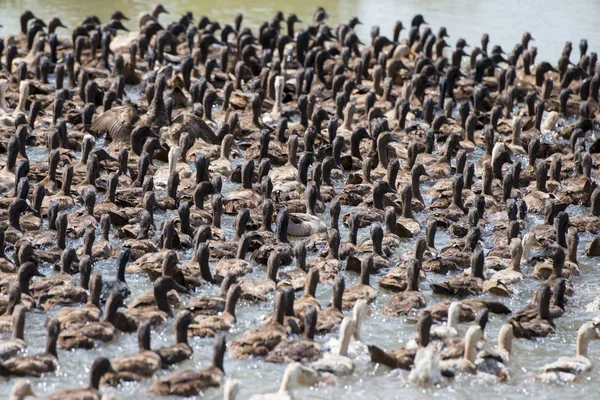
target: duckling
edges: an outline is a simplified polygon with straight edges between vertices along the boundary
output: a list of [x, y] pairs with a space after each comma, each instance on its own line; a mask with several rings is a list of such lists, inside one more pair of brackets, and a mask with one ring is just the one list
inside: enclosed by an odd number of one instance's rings
[[[418, 348], [399, 348], [388, 351], [385, 351], [374, 345], [370, 345], [368, 348], [371, 359], [372, 362], [381, 364], [393, 369], [402, 369], [409, 370], [413, 364]], [[418, 322], [418, 345], [426, 348], [430, 341], [430, 329], [433, 321], [430, 313], [426, 311], [422, 312]]]
[[75, 348], [82, 348], [89, 349], [94, 346], [95, 341], [111, 342], [115, 334], [115, 327], [113, 324], [117, 315], [118, 308], [124, 306], [121, 294], [117, 292], [111, 292], [106, 302], [105, 308], [105, 312], [101, 320], [99, 318], [80, 323], [72, 324], [59, 334], [58, 343], [60, 347], [69, 350]]
[[250, 245], [251, 234], [247, 233], [244, 233], [239, 240], [236, 255], [234, 259], [227, 259], [223, 258], [219, 260], [212, 272], [215, 282], [220, 283], [229, 273], [236, 277], [242, 277], [252, 272], [253, 270], [252, 266], [249, 262], [245, 261], [245, 257]]
[[154, 325], [160, 325], [169, 317], [174, 316], [166, 294], [171, 290], [176, 290], [181, 293], [186, 292], [185, 287], [177, 284], [173, 278], [168, 276], [164, 276], [155, 280], [153, 289], [154, 297], [150, 303], [145, 302], [147, 296], [143, 293], [139, 301], [133, 300], [123, 314], [118, 314], [114, 324], [119, 330], [127, 332], [135, 330], [141, 322], [148, 320]]
[[236, 282], [236, 277], [231, 274], [227, 274], [224, 278], [220, 286], [220, 291], [217, 296], [201, 295], [191, 299], [185, 305], [186, 309], [191, 312], [194, 317], [201, 315], [216, 315], [223, 312], [226, 307], [226, 296], [231, 285]]
[[520, 282], [523, 278], [523, 274], [521, 270], [521, 261], [523, 254], [523, 249], [520, 238], [513, 238], [510, 243], [511, 262], [508, 268], [494, 273], [490, 278], [483, 283], [483, 291], [503, 296], [509, 296], [512, 294], [512, 290], [510, 286]]
[[247, 330], [230, 344], [230, 351], [235, 358], [241, 359], [245, 359], [251, 356], [265, 356], [277, 346], [281, 341], [287, 337], [287, 331], [283, 324], [284, 320], [285, 307], [284, 302], [284, 295], [283, 291], [278, 291], [275, 297], [274, 304], [274, 318], [267, 324], [259, 328]]
[[37, 397], [33, 391], [28, 380], [18, 379], [15, 383], [11, 391], [10, 400], [24, 400], [27, 396]]
[[111, 365], [118, 372], [115, 374], [109, 374], [106, 378], [104, 382], [114, 386], [122, 380], [129, 381], [139, 381], [143, 377], [147, 378], [152, 376], [161, 368], [162, 364], [161, 357], [150, 349], [151, 324], [150, 321], [142, 321], [137, 330], [138, 346], [138, 350], [137, 354], [122, 356], [111, 360]]
[[514, 318], [512, 318], [509, 322], [514, 328], [515, 337], [528, 339], [538, 337], [545, 337], [555, 332], [555, 328], [550, 313], [551, 292], [550, 287], [547, 283], [543, 283], [538, 291], [538, 312], [537, 317], [529, 321], [520, 321]]
[[296, 340], [283, 339], [267, 356], [264, 361], [280, 363], [284, 362], [288, 363], [294, 361], [301, 362], [314, 361], [321, 358], [322, 352], [321, 345], [314, 340], [317, 320], [317, 309], [313, 306], [308, 306], [303, 316], [304, 320], [305, 333], [306, 339]]
[[237, 284], [232, 284], [227, 292], [226, 302], [224, 311], [218, 315], [197, 315], [194, 319], [188, 330], [189, 334], [201, 337], [214, 337], [221, 331], [229, 331], [236, 321], [235, 309], [238, 301], [241, 295], [241, 287]]
[[18, 304], [12, 314], [12, 335], [10, 340], [4, 340], [0, 345], [0, 361], [8, 360], [16, 355], [27, 346], [26, 342], [24, 340], [24, 330], [26, 313], [26, 309]]
[[358, 299], [365, 299], [369, 304], [376, 300], [377, 294], [375, 290], [371, 285], [369, 281], [373, 263], [373, 255], [365, 256], [361, 261], [361, 267], [360, 282], [345, 289], [342, 302], [342, 309], [351, 309]]
[[193, 316], [188, 310], [183, 310], [177, 314], [175, 321], [176, 343], [170, 346], [161, 347], [155, 350], [161, 359], [162, 368], [179, 363], [191, 357], [193, 352], [192, 348], [188, 345], [188, 337], [187, 333], [189, 325], [192, 323]]
[[343, 276], [339, 275], [334, 279], [333, 286], [333, 291], [331, 305], [327, 310], [323, 310], [319, 311], [316, 329], [318, 334], [323, 334], [331, 332], [338, 324], [340, 324], [343, 318], [343, 295], [345, 288], [345, 282]]
[[277, 285], [276, 281], [277, 277], [277, 272], [281, 264], [281, 258], [282, 250], [276, 248], [269, 256], [267, 264], [267, 277], [265, 280], [255, 281], [244, 279], [239, 282], [242, 290], [242, 296], [247, 299], [255, 301], [265, 301], [269, 293], [273, 292], [277, 289]]
[[579, 328], [577, 336], [577, 351], [575, 357], [561, 357], [558, 361], [546, 365], [542, 368], [544, 372], [536, 376], [536, 379], [544, 382], [573, 382], [579, 377], [577, 376], [592, 370], [592, 362], [588, 357], [587, 353], [589, 341], [600, 339], [597, 322], [590, 321], [585, 323]]
[[56, 318], [52, 318], [46, 323], [48, 334], [45, 349], [42, 353], [30, 356], [18, 356], [12, 357], [2, 362], [3, 369], [9, 376], [28, 376], [39, 377], [47, 373], [55, 371], [58, 365], [58, 358], [56, 348], [57, 340], [60, 330], [59, 322]]
[[408, 285], [406, 290], [399, 293], [393, 294], [383, 308], [383, 313], [389, 316], [396, 317], [407, 315], [412, 312], [412, 310], [423, 308], [426, 304], [425, 296], [420, 292], [418, 287], [419, 275], [419, 262], [415, 259], [407, 261], [407, 279]]
[[149, 390], [149, 394], [156, 395], [160, 395], [195, 396], [203, 394], [204, 390], [211, 387], [219, 387], [223, 379], [224, 371], [223, 361], [226, 349], [225, 335], [219, 335], [215, 338], [214, 353], [212, 363], [209, 367], [203, 370], [185, 370], [179, 371], [166, 380], [160, 380], [153, 383]]
[[104, 375], [115, 372], [110, 362], [107, 358], [100, 357], [95, 360], [90, 369], [90, 377], [87, 388], [83, 389], [74, 389], [70, 390], [66, 389], [61, 389], [49, 396], [48, 399], [56, 400], [67, 399], [76, 399], [83, 398], [87, 399], [100, 400], [101, 396], [99, 391], [99, 387]]
[[483, 274], [484, 264], [484, 258], [482, 246], [477, 246], [471, 257], [471, 274], [462, 274], [436, 284], [431, 284], [434, 293], [445, 295], [449, 295], [463, 297], [471, 295], [479, 295], [482, 291], [482, 286], [485, 279]]

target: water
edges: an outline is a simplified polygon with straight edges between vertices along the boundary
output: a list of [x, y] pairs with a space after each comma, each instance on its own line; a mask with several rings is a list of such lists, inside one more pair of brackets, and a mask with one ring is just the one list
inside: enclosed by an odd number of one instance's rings
[[[527, 29], [535, 36], [540, 59], [556, 61], [566, 40], [574, 42], [574, 57], [578, 57], [577, 45], [581, 38], [587, 38], [592, 52], [600, 41], [600, 33], [595, 29], [600, 3], [577, 0], [566, 2], [556, 0], [522, 2], [510, 0], [504, 2], [453, 0], [434, 0], [429, 2], [384, 0], [377, 3], [357, 0], [333, 2], [307, 0], [294, 5], [281, 1], [258, 1], [250, 11], [244, 1], [222, 0], [217, 9], [204, 3], [188, 1], [165, 4], [171, 15], [161, 15], [161, 22], [167, 24], [184, 11], [192, 10], [195, 16], [206, 15], [221, 22], [232, 21], [237, 12], [244, 11], [246, 25], [256, 27], [263, 19], [270, 18], [276, 10], [296, 13], [305, 23], [311, 20], [312, 12], [317, 5], [323, 5], [331, 16], [330, 23], [346, 21], [356, 14], [364, 24], [356, 28], [363, 41], [368, 42], [370, 26], [379, 24], [384, 34], [389, 34], [395, 21], [400, 18], [407, 26], [415, 13], [422, 13], [435, 31], [442, 25], [447, 27], [452, 44], [461, 36], [471, 45], [478, 45], [482, 31], [489, 32], [492, 42], [509, 51]], [[579, 248], [579, 259], [583, 276], [574, 279], [576, 293], [570, 300], [566, 316], [556, 321], [557, 334], [539, 341], [516, 340], [510, 366], [511, 380], [504, 384], [491, 384], [466, 376], [432, 387], [420, 387], [408, 384], [408, 372], [376, 368], [364, 353], [358, 355], [354, 376], [339, 379], [334, 385], [315, 388], [296, 388], [296, 398], [309, 399], [347, 398], [354, 399], [432, 398], [463, 399], [483, 396], [512, 399], [534, 395], [538, 398], [556, 398], [573, 399], [600, 393], [600, 377], [597, 369], [587, 374], [577, 383], [566, 385], [547, 385], [536, 382], [535, 377], [542, 365], [575, 353], [576, 331], [581, 324], [593, 317], [593, 313], [584, 312], [585, 306], [597, 295], [600, 276], [596, 261], [583, 257], [583, 250], [592, 235], [582, 235]], [[150, 7], [147, 2], [129, 0], [77, 1], [77, 8], [68, 0], [0, 0], [0, 37], [19, 30], [18, 15], [26, 8], [32, 9], [37, 16], [45, 19], [58, 14], [66, 25], [73, 27], [87, 14], [96, 14], [104, 21], [117, 8], [133, 19], [126, 26], [135, 30], [137, 15]], [[91, 363], [97, 356], [114, 357], [134, 353], [137, 349], [135, 335], [118, 333], [113, 341], [91, 350], [59, 351], [60, 366], [58, 371], [41, 379], [31, 379], [35, 393], [42, 397], [60, 388], [76, 388], [86, 385]], [[240, 399], [245, 399], [256, 393], [277, 391], [285, 366], [258, 360], [236, 360], [227, 355], [225, 361], [226, 374], [240, 382]], [[389, 297], [388, 293], [380, 291], [363, 326], [362, 341], [388, 349], [404, 345], [415, 332], [415, 326], [401, 319], [389, 319], [379, 312]], [[241, 301], [238, 307], [238, 322], [228, 336], [228, 341], [249, 327], [259, 325], [263, 316], [272, 309], [272, 301], [257, 305]], [[27, 353], [34, 354], [43, 350], [46, 335], [42, 327], [47, 315], [39, 310], [28, 313], [26, 327]], [[150, 384], [173, 373], [174, 369], [158, 372], [154, 378], [137, 383], [128, 383], [117, 389], [102, 389], [121, 398], [143, 399]], [[190, 343], [194, 350], [193, 358], [175, 368], [203, 368], [209, 365], [212, 357], [212, 340], [195, 338]], [[531, 277], [532, 268], [526, 268], [524, 281], [517, 286], [518, 290], [514, 297], [505, 301], [511, 309], [517, 310], [526, 304], [539, 282]], [[164, 325], [152, 332], [152, 346], [156, 347], [173, 343], [172, 320]], [[148, 278], [143, 274], [126, 276], [134, 296], [151, 286]], [[486, 333], [490, 345], [494, 344], [499, 327], [506, 319], [492, 315]], [[421, 286], [430, 304], [440, 300], [429, 288], [429, 283], [439, 281], [442, 277], [430, 274]], [[102, 273], [105, 279], [113, 279], [114, 260], [95, 263], [95, 270]], [[319, 284], [317, 297], [325, 307], [331, 296], [331, 288]], [[0, 398], [7, 397], [13, 381], [0, 381]], [[592, 341], [589, 352], [590, 359], [597, 363], [600, 351]], [[221, 389], [207, 390], [204, 397], [210, 399], [222, 398]], [[230, 229], [233, 219], [225, 216], [223, 223], [228, 239], [234, 235]], [[448, 235], [441, 231], [437, 238], [438, 249], [447, 244]], [[264, 267], [256, 266], [251, 278], [262, 278], [266, 272]], [[192, 294], [217, 293], [217, 287], [203, 287]], [[346, 285], [350, 286], [358, 281], [357, 274], [347, 274]], [[414, 241], [407, 241], [396, 253], [400, 254], [413, 246]], [[38, 154], [37, 149], [29, 156], [40, 161], [46, 154]], [[224, 187], [226, 191], [237, 187], [226, 181]], [[192, 255], [187, 252], [180, 256], [185, 263]], [[348, 239], [348, 231], [342, 227], [342, 240]], [[362, 229], [360, 239], [368, 237], [368, 229]], [[333, 336], [328, 335], [317, 339], [324, 343]], [[530, 216], [528, 225], [540, 221]], [[379, 276], [373, 276], [371, 283], [375, 286]], [[157, 219], [161, 220], [166, 216], [163, 212]], [[50, 266], [44, 266], [45, 272], [49, 272]], [[71, 246], [81, 243], [69, 241]]]
[[[237, 12], [244, 12], [244, 25], [255, 27], [263, 21], [272, 17], [278, 9], [287, 14], [293, 12], [305, 23], [312, 23], [312, 13], [317, 6], [324, 6], [330, 16], [329, 23], [345, 22], [355, 15], [364, 23], [355, 29], [365, 44], [370, 38], [370, 28], [374, 25], [380, 25], [382, 34], [390, 36], [395, 22], [400, 19], [408, 28], [413, 15], [422, 13], [435, 33], [440, 26], [445, 26], [450, 36], [448, 43], [453, 45], [460, 36], [473, 46], [479, 46], [482, 33], [487, 32], [490, 36], [491, 44], [499, 44], [507, 52], [519, 41], [523, 32], [529, 31], [536, 40], [532, 44], [538, 47], [538, 58], [554, 62], [559, 58], [565, 41], [571, 41], [574, 46], [573, 57], [580, 57], [577, 48], [580, 39], [587, 38], [591, 52], [597, 49], [600, 42], [600, 33], [597, 29], [597, 19], [600, 14], [600, 2], [581, 0], [531, 0], [527, 1], [511, 0], [500, 1], [488, 0], [435, 0], [424, 2], [417, 0], [382, 0], [375, 3], [365, 0], [346, 0], [342, 1], [320, 0], [289, 1], [277, 0], [256, 0], [250, 8], [247, 2], [238, 0], [221, 0], [216, 7], [212, 3], [187, 0], [177, 0], [163, 2], [170, 14], [160, 16], [160, 23], [168, 24], [190, 9], [196, 17], [205, 15], [222, 23], [232, 23]], [[84, 16], [94, 14], [106, 22], [114, 10], [121, 10], [131, 19], [124, 24], [131, 30], [137, 29], [137, 18], [140, 13], [150, 11], [152, 2], [137, 0], [78, 0], [75, 8], [71, 0], [0, 0], [0, 37], [19, 32], [20, 27], [19, 16], [24, 9], [31, 9], [36, 16], [45, 19], [59, 15], [64, 24], [71, 28], [80, 23]], [[67, 35], [67, 30], [59, 29], [58, 33]], [[406, 37], [406, 29], [401, 36]]]

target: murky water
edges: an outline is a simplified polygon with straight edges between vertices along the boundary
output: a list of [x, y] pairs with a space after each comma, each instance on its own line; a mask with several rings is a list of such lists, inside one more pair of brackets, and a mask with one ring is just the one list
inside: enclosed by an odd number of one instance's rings
[[[526, 29], [536, 38], [540, 59], [557, 60], [565, 40], [573, 41], [575, 47], [581, 38], [588, 38], [592, 52], [600, 42], [600, 33], [595, 29], [600, 10], [600, 3], [579, 0], [567, 1], [485, 1], [443, 0], [426, 2], [402, 0], [386, 0], [375, 2], [355, 0], [334, 2], [308, 0], [292, 4], [282, 1], [257, 1], [249, 10], [246, 1], [222, 0], [218, 4], [192, 1], [165, 3], [171, 14], [161, 16], [161, 22], [169, 22], [185, 11], [192, 10], [196, 16], [204, 14], [220, 21], [232, 21], [237, 12], [244, 11], [245, 24], [255, 26], [278, 10], [297, 13], [302, 20], [309, 21], [316, 5], [324, 5], [330, 14], [332, 23], [346, 20], [357, 14], [364, 24], [357, 29], [363, 41], [368, 40], [370, 27], [378, 23], [384, 32], [389, 32], [397, 18], [408, 24], [415, 13], [422, 12], [435, 31], [441, 24], [447, 27], [453, 42], [462, 36], [471, 44], [478, 44], [482, 32], [489, 32], [493, 44], [501, 44], [505, 50], [510, 49]], [[593, 316], [583, 309], [599, 292], [600, 276], [596, 261], [585, 258], [582, 251], [592, 236], [581, 235], [579, 254], [582, 276], [574, 279], [575, 295], [570, 299], [566, 316], [556, 321], [558, 333], [546, 339], [535, 341], [516, 340], [510, 366], [511, 380], [503, 384], [492, 384], [464, 376], [436, 387], [418, 387], [408, 383], [406, 372], [375, 368], [364, 353], [357, 356], [354, 376], [339, 379], [334, 385], [320, 388], [299, 388], [294, 392], [299, 399], [327, 399], [344, 397], [350, 399], [439, 398], [456, 399], [488, 397], [513, 399], [525, 397], [574, 399], [584, 396], [593, 398], [600, 393], [600, 374], [597, 369], [584, 376], [581, 381], [565, 386], [546, 385], [534, 381], [543, 364], [554, 361], [558, 356], [574, 355], [577, 328]], [[77, 1], [76, 6], [69, 0], [0, 0], [0, 37], [18, 31], [20, 11], [28, 8], [43, 19], [58, 14], [65, 24], [72, 27], [86, 15], [94, 13], [105, 20], [113, 10], [120, 9], [134, 20], [140, 12], [148, 10], [148, 2], [129, 0]], [[59, 351], [60, 366], [58, 371], [41, 379], [31, 379], [40, 398], [62, 387], [75, 388], [87, 384], [90, 363], [98, 356], [114, 357], [137, 352], [136, 335], [118, 333], [113, 341], [91, 350]], [[277, 391], [285, 366], [257, 360], [238, 361], [226, 355], [225, 365], [226, 373], [240, 382], [240, 398], [244, 399], [255, 393]], [[386, 349], [404, 345], [415, 332], [415, 326], [401, 319], [390, 319], [379, 312], [389, 296], [388, 292], [381, 291], [363, 327], [363, 342], [376, 344]], [[229, 340], [249, 327], [259, 325], [261, 318], [272, 309], [272, 301], [257, 305], [241, 301], [238, 307], [238, 323], [228, 336]], [[27, 353], [34, 354], [43, 350], [46, 335], [42, 327], [47, 315], [39, 310], [28, 313], [26, 327]], [[102, 389], [120, 398], [143, 399], [151, 381], [169, 376], [174, 370], [159, 371], [152, 379], [125, 385], [117, 389]], [[175, 368], [204, 368], [210, 364], [212, 355], [212, 339], [192, 339], [194, 357]], [[517, 310], [526, 304], [539, 282], [531, 277], [532, 267], [524, 270], [526, 277], [518, 286], [514, 297], [505, 301], [510, 308]], [[172, 320], [152, 334], [152, 347], [173, 343]], [[151, 286], [146, 275], [128, 275], [127, 279], [134, 296]], [[113, 279], [115, 269], [114, 260], [95, 263], [95, 270], [102, 273], [105, 279]], [[503, 319], [492, 314], [486, 334], [492, 346]], [[429, 284], [443, 278], [430, 274], [421, 286], [430, 304], [441, 299], [430, 292]], [[318, 297], [324, 307], [331, 297], [331, 288], [319, 284]], [[597, 364], [600, 353], [597, 343], [590, 343], [590, 359]], [[12, 382], [0, 381], [0, 398], [7, 398]], [[229, 238], [233, 236], [231, 217], [225, 217], [222, 222]], [[221, 389], [206, 391], [205, 397], [211, 399], [222, 398]], [[439, 249], [448, 242], [448, 236], [440, 231], [436, 242]], [[219, 291], [215, 286], [198, 289], [192, 296]], [[264, 267], [256, 267], [250, 278], [262, 278], [265, 273]], [[346, 286], [358, 282], [357, 274], [346, 274]], [[413, 246], [414, 241], [408, 241], [396, 252], [401, 253]], [[541, 221], [530, 215], [527, 222], [529, 226]], [[185, 263], [192, 255], [187, 251], [181, 257]], [[342, 227], [342, 240], [348, 239], [348, 231]], [[360, 239], [368, 237], [368, 229], [362, 229]], [[332, 337], [328, 335], [317, 339], [324, 343]], [[128, 28], [135, 29], [136, 21], [129, 21]], [[224, 182], [226, 191], [236, 187]], [[375, 287], [379, 276], [372, 276], [372, 283]], [[32, 154], [33, 158], [43, 158], [45, 154]], [[50, 265], [42, 268], [46, 273], [50, 272]], [[488, 235], [485, 246], [492, 246]], [[68, 242], [73, 247], [80, 242]], [[328, 221], [328, 211], [323, 215]]]

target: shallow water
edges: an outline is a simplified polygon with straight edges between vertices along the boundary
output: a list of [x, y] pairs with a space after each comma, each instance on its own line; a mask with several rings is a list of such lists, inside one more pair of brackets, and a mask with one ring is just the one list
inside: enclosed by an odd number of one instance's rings
[[[258, 1], [250, 11], [242, 1], [223, 0], [216, 9], [211, 4], [188, 1], [164, 2], [172, 14], [161, 16], [161, 22], [169, 22], [185, 10], [192, 10], [196, 16], [204, 14], [219, 21], [232, 21], [237, 12], [244, 11], [246, 24], [254, 26], [280, 9], [286, 13], [295, 11], [306, 23], [317, 5], [324, 5], [335, 24], [357, 14], [364, 24], [357, 29], [363, 41], [368, 41], [370, 25], [380, 24], [383, 32], [390, 32], [394, 22], [399, 18], [408, 25], [413, 14], [422, 12], [435, 31], [441, 24], [447, 27], [453, 44], [458, 37], [465, 37], [470, 44], [477, 45], [482, 32], [487, 30], [493, 43], [509, 51], [525, 30], [529, 30], [536, 39], [540, 59], [557, 60], [566, 39], [574, 42], [574, 57], [578, 57], [577, 45], [581, 37], [587, 38], [592, 52], [600, 41], [600, 34], [596, 29], [596, 20], [600, 13], [600, 3], [577, 0], [568, 2], [556, 1], [489, 1], [443, 0], [426, 2], [384, 0], [376, 3], [356, 0], [334, 2], [309, 0], [293, 4], [281, 1]], [[351, 399], [438, 398], [459, 399], [486, 396], [496, 398], [515, 399], [533, 395], [537, 398], [579, 398], [583, 395], [592, 398], [600, 393], [600, 374], [597, 369], [586, 375], [577, 383], [557, 386], [534, 382], [541, 365], [554, 361], [557, 357], [575, 354], [576, 329], [584, 322], [593, 317], [593, 313], [585, 312], [585, 306], [599, 293], [600, 275], [596, 261], [584, 257], [582, 252], [592, 235], [580, 236], [579, 258], [583, 276], [574, 279], [575, 295], [570, 299], [566, 316], [556, 321], [558, 333], [546, 339], [535, 341], [517, 340], [514, 345], [514, 354], [509, 367], [511, 378], [506, 384], [491, 384], [467, 376], [433, 387], [420, 387], [407, 383], [408, 373], [403, 371], [390, 372], [369, 362], [366, 354], [359, 354], [356, 360], [356, 370], [353, 376], [339, 379], [334, 385], [317, 388], [299, 388], [295, 391], [297, 398], [314, 399], [346, 398]], [[0, 0], [0, 37], [19, 30], [18, 16], [23, 9], [30, 8], [41, 18], [59, 14], [65, 24], [72, 27], [86, 15], [95, 13], [104, 20], [115, 9], [120, 9], [133, 19], [148, 8], [148, 2], [125, 0], [79, 0], [76, 8], [69, 0]], [[138, 351], [134, 334], [117, 334], [113, 341], [91, 350], [59, 351], [60, 366], [58, 371], [41, 379], [31, 379], [35, 392], [41, 397], [60, 388], [76, 388], [87, 384], [90, 363], [98, 356], [115, 357]], [[285, 366], [258, 360], [236, 360], [227, 355], [225, 361], [226, 374], [240, 382], [240, 400], [256, 393], [277, 391]], [[364, 343], [375, 344], [387, 349], [404, 345], [415, 332], [416, 326], [403, 319], [388, 319], [379, 312], [390, 295], [381, 290], [363, 326], [362, 339]], [[259, 325], [263, 316], [272, 309], [272, 301], [256, 305], [242, 300], [238, 307], [238, 323], [228, 336], [228, 341], [249, 327]], [[46, 334], [42, 328], [47, 314], [35, 309], [27, 315], [26, 329], [27, 353], [34, 354], [43, 350]], [[190, 341], [194, 351], [194, 357], [176, 368], [204, 368], [211, 363], [213, 339], [196, 339]], [[117, 389], [102, 389], [121, 398], [143, 399], [151, 381], [169, 376], [172, 371], [161, 371], [152, 379], [124, 385]], [[523, 270], [528, 277], [516, 287], [516, 294], [505, 302], [514, 311], [526, 304], [539, 282], [531, 277], [532, 267]], [[172, 320], [153, 332], [151, 344], [155, 347], [173, 343]], [[150, 280], [143, 274], [131, 274], [126, 277], [134, 296], [150, 287]], [[498, 329], [506, 319], [492, 314], [486, 333], [490, 345], [494, 344]], [[114, 279], [114, 261], [102, 261], [95, 264], [95, 270], [102, 273], [105, 280]], [[444, 278], [430, 274], [421, 285], [430, 305], [442, 298], [431, 294], [428, 284]], [[317, 296], [325, 308], [331, 296], [331, 288], [319, 284]], [[233, 237], [232, 224], [234, 218], [225, 216], [222, 221], [228, 238]], [[436, 238], [436, 247], [441, 248], [448, 244], [449, 236], [440, 231]], [[0, 381], [0, 399], [8, 396], [12, 382]], [[590, 359], [596, 363], [600, 354], [597, 344], [592, 342], [589, 351]], [[206, 391], [204, 397], [210, 399], [222, 398], [221, 389]], [[204, 287], [189, 296], [219, 292], [217, 287]], [[256, 266], [251, 278], [262, 278], [266, 272], [264, 267]], [[346, 275], [346, 287], [358, 282], [358, 275], [350, 273]], [[32, 161], [42, 160], [46, 155], [35, 149], [30, 154]], [[413, 246], [414, 240], [405, 242], [396, 253], [400, 254]], [[183, 263], [190, 259], [191, 251], [179, 254]], [[224, 193], [238, 186], [224, 181]], [[528, 216], [528, 226], [540, 222], [540, 218]], [[368, 237], [368, 228], [359, 232], [359, 241]], [[135, 98], [138, 93], [135, 88], [128, 88], [127, 94]], [[348, 239], [348, 230], [342, 226], [342, 240]], [[335, 335], [328, 335], [317, 339], [324, 343]], [[161, 222], [166, 215], [160, 212], [156, 222]], [[81, 241], [69, 241], [69, 245], [77, 247]], [[574, 209], [572, 214], [584, 213], [585, 209]], [[380, 276], [373, 276], [371, 282], [375, 286]], [[49, 273], [52, 267], [45, 265], [42, 272]], [[485, 240], [486, 247], [492, 247], [488, 236]], [[136, 24], [132, 20], [128, 25], [133, 30]], [[338, 193], [343, 183], [336, 182]], [[322, 216], [329, 222], [328, 211]]]

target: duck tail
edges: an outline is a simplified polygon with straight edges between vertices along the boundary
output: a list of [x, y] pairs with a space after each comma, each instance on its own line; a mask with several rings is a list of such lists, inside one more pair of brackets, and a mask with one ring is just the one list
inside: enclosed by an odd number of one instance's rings
[[503, 304], [499, 302], [493, 301], [486, 301], [485, 304], [488, 309], [491, 313], [498, 314], [511, 314], [512, 312], [508, 307]]
[[393, 369], [397, 368], [396, 360], [379, 347], [372, 345], [368, 345], [368, 349], [372, 362], [382, 364], [387, 366]]

